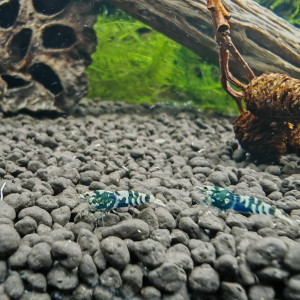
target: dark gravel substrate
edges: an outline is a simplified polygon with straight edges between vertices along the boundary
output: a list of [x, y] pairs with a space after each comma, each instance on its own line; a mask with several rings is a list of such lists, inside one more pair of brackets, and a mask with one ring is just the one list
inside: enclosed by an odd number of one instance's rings
[[[25, 115], [1, 118], [0, 137], [0, 188], [6, 182], [0, 207], [0, 299], [44, 300], [49, 299], [237, 299], [300, 299], [300, 218], [300, 186], [299, 157], [292, 155], [284, 157], [278, 165], [262, 164], [257, 165], [237, 146], [232, 129], [232, 119], [212, 116], [192, 110], [131, 105], [127, 104], [84, 100], [76, 111], [78, 116], [38, 119]], [[195, 188], [206, 184], [226, 187], [239, 194], [251, 195], [285, 210], [295, 221], [294, 227], [268, 215], [253, 215], [248, 217], [230, 212], [225, 213], [196, 203], [203, 197]], [[97, 214], [87, 214], [76, 194], [95, 189], [120, 190], [134, 190], [154, 194], [166, 204], [165, 208], [153, 204], [119, 210], [109, 214], [96, 227]]]

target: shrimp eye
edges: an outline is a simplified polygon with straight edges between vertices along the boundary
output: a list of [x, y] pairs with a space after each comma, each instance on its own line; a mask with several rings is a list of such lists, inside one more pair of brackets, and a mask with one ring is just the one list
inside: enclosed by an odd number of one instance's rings
[[227, 204], [231, 201], [230, 200], [229, 198], [225, 198], [224, 200], [225, 204]]

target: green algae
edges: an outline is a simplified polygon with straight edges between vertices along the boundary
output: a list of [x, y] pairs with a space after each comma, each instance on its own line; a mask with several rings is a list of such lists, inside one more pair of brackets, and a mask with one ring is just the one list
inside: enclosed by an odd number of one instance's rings
[[88, 67], [87, 72], [89, 79], [89, 92], [88, 96], [93, 98], [97, 97], [103, 99], [131, 101], [137, 103], [147, 103], [152, 104], [172, 102], [191, 105], [202, 109], [225, 114], [238, 114], [235, 102], [223, 89], [220, 83], [218, 66], [208, 64], [191, 51], [122, 12], [118, 12], [110, 15], [106, 14], [100, 14], [94, 28], [96, 32], [98, 41], [97, 51], [92, 55], [93, 63]]

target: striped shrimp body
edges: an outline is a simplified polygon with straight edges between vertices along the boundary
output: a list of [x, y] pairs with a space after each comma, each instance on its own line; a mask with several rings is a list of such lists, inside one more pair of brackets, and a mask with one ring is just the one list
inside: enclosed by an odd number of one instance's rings
[[202, 193], [206, 196], [204, 202], [208, 204], [223, 210], [233, 210], [243, 214], [260, 214], [273, 215], [286, 221], [293, 224], [292, 220], [281, 210], [266, 203], [254, 197], [248, 196], [243, 196], [235, 194], [224, 188], [220, 187], [209, 186], [205, 186], [204, 188], [199, 187]]
[[161, 206], [165, 206], [163, 202], [152, 195], [140, 193], [132, 190], [126, 191], [120, 191], [114, 192], [103, 190], [95, 190], [78, 195], [81, 200], [88, 203], [88, 208], [89, 212], [95, 212], [99, 211], [105, 213], [117, 208], [133, 206], [137, 206], [146, 203], [153, 202]]

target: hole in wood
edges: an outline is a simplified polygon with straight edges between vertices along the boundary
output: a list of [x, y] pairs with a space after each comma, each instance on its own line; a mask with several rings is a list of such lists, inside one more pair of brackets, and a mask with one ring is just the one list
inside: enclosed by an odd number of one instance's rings
[[22, 60], [27, 54], [30, 45], [32, 34], [32, 30], [27, 28], [24, 28], [13, 37], [9, 46], [9, 48], [11, 52], [11, 56], [14, 61], [14, 62], [18, 62]]
[[17, 76], [7, 75], [5, 75], [5, 74], [1, 76], [3, 80], [7, 83], [7, 87], [8, 89], [19, 88], [26, 86], [30, 84], [30, 82], [25, 80], [22, 78]]
[[33, 0], [33, 4], [36, 11], [39, 13], [46, 15], [53, 15], [61, 11], [67, 6], [70, 1], [71, 0]]
[[56, 25], [50, 25], [45, 28], [43, 32], [43, 45], [45, 48], [58, 49], [68, 48], [72, 46], [77, 40], [76, 34], [72, 28], [67, 26], [55, 24]]
[[18, 0], [13, 0], [9, 1], [5, 1], [4, 3], [0, 4], [0, 26], [3, 28], [8, 28], [12, 26], [15, 22], [18, 16], [20, 5]]
[[59, 78], [55, 72], [47, 65], [43, 63], [36, 63], [30, 67], [29, 72], [32, 76], [33, 79], [40, 83], [52, 93], [56, 95], [60, 93], [63, 89], [61, 82]]

